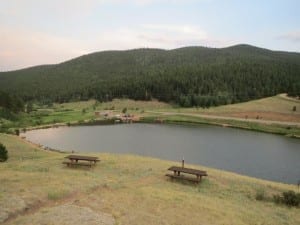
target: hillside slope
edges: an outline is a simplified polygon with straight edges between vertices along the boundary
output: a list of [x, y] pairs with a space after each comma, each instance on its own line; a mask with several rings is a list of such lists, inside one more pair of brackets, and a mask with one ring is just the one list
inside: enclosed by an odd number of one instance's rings
[[[0, 163], [0, 209], [0, 223], [7, 220], [4, 224], [76, 224], [115, 224], [131, 224], [147, 225], [158, 224], [206, 224], [223, 225], [270, 224], [275, 225], [284, 224], [295, 225], [300, 223], [299, 208], [290, 208], [276, 204], [271, 201], [273, 194], [279, 194], [283, 191], [291, 190], [298, 191], [296, 186], [266, 181], [214, 169], [199, 166], [187, 165], [198, 169], [207, 170], [208, 176], [198, 185], [182, 182], [171, 182], [165, 175], [168, 167], [179, 163], [130, 155], [103, 154], [92, 154], [99, 156], [101, 162], [92, 169], [76, 168], [67, 168], [61, 163], [66, 155], [42, 150], [36, 146], [27, 143], [15, 136], [0, 134], [0, 142], [7, 147], [9, 154], [9, 160], [5, 163]], [[262, 192], [266, 199], [262, 201], [257, 201], [256, 196]], [[101, 222], [105, 218], [108, 223]]]
[[105, 51], [82, 56], [57, 65], [45, 65], [14, 71], [0, 73], [0, 89], [19, 95], [26, 101], [30, 100], [51, 101], [61, 102], [94, 98], [104, 101], [114, 98], [126, 97], [134, 99], [147, 100], [153, 98], [168, 102], [174, 102], [184, 106], [191, 106], [195, 105], [207, 107], [214, 105], [226, 104], [254, 99], [286, 92], [292, 95], [299, 95], [300, 85], [300, 53], [277, 52], [246, 45], [238, 45], [232, 47], [219, 49], [199, 47], [188, 47], [172, 50], [150, 49], [139, 49], [123, 51]]

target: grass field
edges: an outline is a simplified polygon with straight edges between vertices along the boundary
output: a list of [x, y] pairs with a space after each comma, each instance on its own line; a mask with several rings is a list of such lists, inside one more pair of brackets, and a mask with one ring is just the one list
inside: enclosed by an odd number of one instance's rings
[[[234, 104], [215, 107], [212, 107], [208, 109], [198, 108], [186, 108], [172, 109], [171, 112], [192, 113], [198, 113], [211, 115], [226, 116], [236, 118], [244, 118], [255, 119], [258, 117], [261, 119], [277, 121], [283, 121], [300, 122], [300, 100], [289, 98], [283, 94], [275, 96], [251, 101], [243, 103]], [[296, 111], [292, 111], [294, 107], [296, 107]], [[165, 110], [170, 112], [170, 109]]]
[[[92, 123], [105, 121], [104, 116], [96, 116], [94, 112], [101, 111], [99, 112], [109, 111], [115, 114], [121, 114], [125, 108], [128, 114], [133, 114], [141, 118], [145, 122], [152, 122], [156, 120], [164, 120], [164, 122], [197, 124], [201, 123], [235, 127], [257, 131], [273, 133], [295, 137], [300, 137], [300, 100], [288, 98], [284, 95], [276, 96], [248, 102], [209, 108], [210, 109], [196, 108], [184, 108], [156, 101], [137, 101], [125, 99], [116, 99], [110, 102], [101, 103], [94, 100], [58, 104], [54, 104], [52, 107], [35, 105], [35, 110], [29, 114], [26, 113], [20, 114], [18, 120], [14, 121], [10, 121], [2, 119], [0, 121], [0, 130], [14, 133], [16, 129], [32, 127], [35, 128], [54, 125]], [[213, 116], [216, 118], [205, 118], [202, 116]], [[272, 121], [277, 122], [277, 124], [271, 124]]]
[[[145, 110], [150, 110], [148, 109], [156, 110], [172, 108], [172, 106], [168, 104], [156, 101], [136, 101], [125, 99], [116, 99], [110, 102], [101, 103], [94, 100], [56, 104], [52, 106], [43, 106], [35, 105], [35, 110], [30, 113], [22, 113], [18, 115], [18, 119], [14, 121], [10, 121], [6, 120], [0, 118], [0, 130], [8, 130], [13, 133], [15, 129], [19, 128], [38, 127], [42, 127], [46, 125], [65, 123], [77, 124], [85, 121], [96, 120], [104, 120], [104, 117], [95, 116], [95, 111], [105, 111], [109, 110], [116, 114], [120, 114], [125, 107], [128, 113], [138, 114], [139, 115], [144, 114]], [[151, 113], [146, 114], [151, 116]]]
[[[102, 160], [94, 169], [74, 168], [68, 168], [61, 164], [65, 154], [42, 150], [16, 136], [0, 134], [0, 142], [6, 145], [9, 153], [9, 161], [0, 164], [0, 222], [6, 220], [5, 224], [69, 224], [66, 222], [72, 214], [72, 224], [94, 224], [96, 216], [113, 218], [113, 223], [99, 223], [103, 224], [148, 224], [198, 224], [230, 225], [261, 224], [268, 224], [272, 225], [281, 224], [296, 225], [300, 224], [300, 217], [299, 208], [290, 208], [276, 204], [269, 200], [259, 201], [255, 199], [258, 192], [264, 192], [267, 199], [283, 191], [292, 190], [297, 191], [297, 186], [270, 182], [200, 166], [185, 165], [191, 167], [207, 170], [209, 176], [198, 185], [182, 182], [170, 181], [165, 175], [168, 167], [179, 163], [150, 158], [146, 158], [130, 155], [122, 155], [101, 153], [96, 155]], [[81, 211], [86, 213], [80, 215]]]
[[276, 134], [299, 138], [300, 136], [300, 128], [296, 126], [272, 124], [268, 124], [253, 122], [244, 121], [240, 121], [229, 119], [205, 118], [199, 117], [195, 115], [178, 115], [162, 115], [150, 116], [143, 118], [143, 122], [150, 123], [157, 122], [157, 120], [162, 121], [165, 123], [183, 124], [188, 125], [208, 124], [226, 127], [230, 127], [254, 131], [271, 133]]

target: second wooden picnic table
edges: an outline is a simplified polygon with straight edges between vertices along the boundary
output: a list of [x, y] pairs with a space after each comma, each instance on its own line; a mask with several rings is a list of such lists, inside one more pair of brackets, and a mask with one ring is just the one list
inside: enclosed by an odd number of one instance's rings
[[64, 158], [71, 160], [63, 163], [69, 165], [67, 166], [77, 165], [88, 166], [92, 167], [92, 165], [94, 165], [99, 161], [98, 157], [87, 156], [79, 155], [69, 155]]
[[[182, 167], [173, 166], [168, 169], [169, 170], [174, 172], [173, 176], [172, 174], [165, 174], [168, 176], [173, 178], [177, 178], [184, 179], [196, 182], [200, 182], [202, 178], [202, 176], [207, 176], [207, 172], [205, 171], [194, 169]], [[190, 174], [192, 175], [196, 175], [196, 178], [186, 177], [188, 176], [183, 176], [179, 175], [182, 173]]]

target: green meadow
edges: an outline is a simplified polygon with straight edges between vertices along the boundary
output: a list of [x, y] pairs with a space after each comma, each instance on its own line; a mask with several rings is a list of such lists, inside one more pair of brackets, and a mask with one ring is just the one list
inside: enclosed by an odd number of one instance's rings
[[71, 125], [101, 123], [114, 122], [113, 118], [108, 119], [103, 116], [94, 114], [97, 112], [108, 112], [113, 115], [121, 115], [125, 110], [127, 114], [134, 115], [139, 118], [141, 122], [150, 122], [181, 123], [194, 125], [201, 124], [209, 124], [221, 126], [226, 126], [263, 132], [273, 133], [295, 137], [300, 137], [300, 100], [288, 98], [283, 95], [276, 96], [248, 102], [208, 108], [183, 108], [173, 105], [156, 101], [137, 101], [125, 99], [115, 99], [110, 102], [105, 102], [101, 103], [94, 100], [58, 104], [54, 104], [50, 106], [38, 105], [34, 105], [34, 110], [29, 113], [19, 113], [15, 120], [7, 120], [1, 119], [0, 124], [0, 130], [14, 134], [16, 129], [30, 129], [62, 125]]

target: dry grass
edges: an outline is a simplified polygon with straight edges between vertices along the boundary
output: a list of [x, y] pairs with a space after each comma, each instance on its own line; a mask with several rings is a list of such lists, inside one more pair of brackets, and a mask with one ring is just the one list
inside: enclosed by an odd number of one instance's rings
[[[181, 224], [261, 224], [286, 224], [293, 225], [300, 224], [300, 218], [299, 209], [280, 206], [268, 201], [259, 201], [255, 199], [257, 190], [263, 190], [268, 196], [288, 190], [297, 191], [295, 186], [265, 181], [200, 166], [186, 165], [193, 167], [207, 170], [209, 175], [200, 185], [178, 182], [171, 182], [165, 175], [166, 169], [175, 163], [151, 158], [147, 158], [130, 155], [104, 154], [95, 154], [101, 158], [101, 162], [93, 169], [67, 168], [61, 164], [65, 155], [59, 153], [43, 151], [14, 136], [0, 134], [0, 141], [7, 146], [10, 158], [7, 163], [0, 163], [0, 206], [8, 216], [18, 212], [23, 209], [23, 215], [11, 219], [5, 224], [25, 224], [31, 221], [48, 224], [54, 224], [51, 220], [53, 213], [61, 219], [56, 224], [63, 224], [69, 214], [63, 210], [59, 211], [54, 207], [69, 205], [89, 211], [93, 219], [102, 213], [112, 214], [117, 224]], [[16, 206], [21, 200], [25, 206], [21, 209]], [[85, 220], [80, 224], [88, 224]]]
[[150, 101], [136, 101], [128, 99], [114, 99], [114, 100], [110, 102], [102, 103], [99, 108], [104, 109], [115, 108], [113, 109], [119, 110], [123, 110], [121, 109], [126, 108], [129, 110], [135, 111], [139, 111], [149, 109], [164, 109], [171, 108], [171, 105], [167, 103], [160, 102], [156, 100]]
[[90, 100], [86, 101], [83, 101], [73, 102], [58, 104], [57, 103], [53, 105], [53, 108], [56, 109], [71, 109], [82, 110], [82, 109], [91, 107], [97, 102], [94, 100]]
[[[246, 117], [250, 119], [256, 119], [258, 115], [260, 119], [280, 121], [300, 122], [300, 100], [292, 99], [287, 98], [282, 95], [277, 95], [277, 96], [241, 103], [216, 107], [212, 107], [208, 109], [196, 108], [190, 108], [186, 109], [182, 108], [172, 111], [191, 113], [198, 113], [215, 115], [242, 118]], [[297, 111], [293, 111], [293, 106], [296, 106]]]
[[73, 204], [65, 204], [52, 207], [46, 207], [42, 210], [32, 215], [27, 216], [22, 218], [17, 218], [15, 223], [24, 224], [41, 224], [54, 225], [58, 224], [71, 225], [80, 225], [84, 224], [93, 225], [115, 225], [115, 220], [111, 215], [103, 213], [97, 213], [87, 207], [80, 207]]
[[150, 101], [138, 101], [127, 99], [113, 99], [112, 101], [108, 102], [103, 102], [101, 103], [94, 100], [75, 102], [66, 103], [60, 104], [55, 104], [54, 107], [56, 109], [64, 109], [79, 110], [91, 108], [95, 107], [97, 109], [109, 109], [113, 108], [116, 110], [121, 110], [126, 107], [129, 110], [135, 110], [154, 109], [171, 108], [171, 105], [167, 103], [160, 102], [156, 100]]

